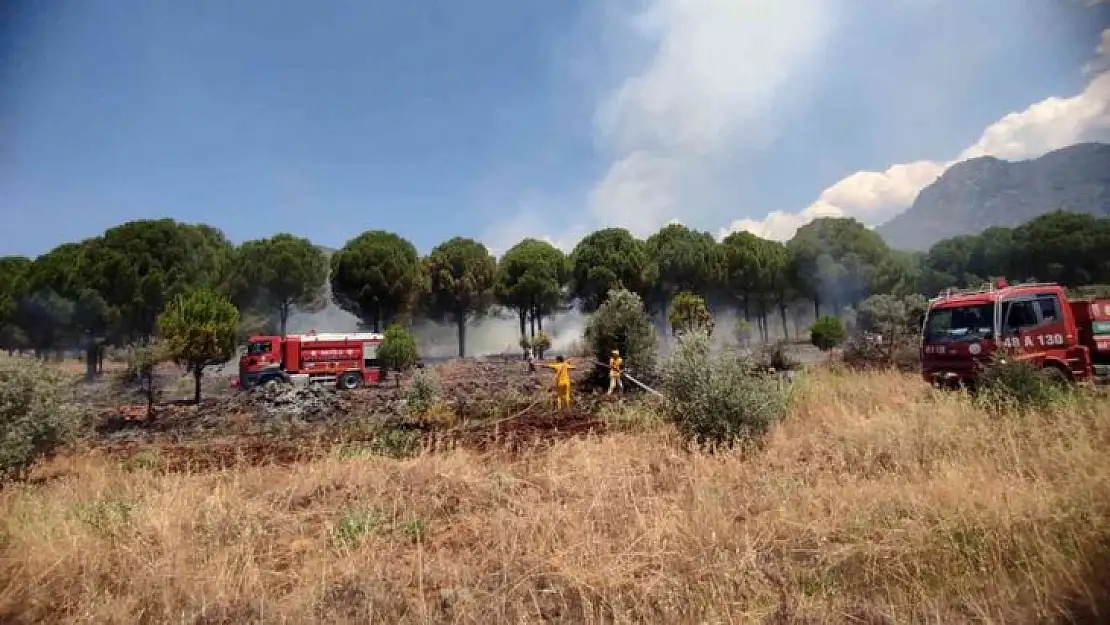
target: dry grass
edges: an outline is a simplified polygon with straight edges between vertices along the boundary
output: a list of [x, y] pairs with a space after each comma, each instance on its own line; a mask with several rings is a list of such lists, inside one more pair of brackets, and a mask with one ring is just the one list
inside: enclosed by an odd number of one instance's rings
[[933, 394], [914, 378], [888, 373], [861, 375], [822, 373], [806, 382], [789, 421], [775, 430], [761, 455], [710, 457], [682, 452], [665, 428], [566, 442], [517, 460], [455, 452], [403, 461], [357, 456], [289, 468], [252, 468], [197, 475], [165, 474], [88, 457], [59, 458], [43, 469], [42, 482], [0, 491], [0, 622], [227, 623], [272, 622], [631, 622], [1110, 622], [1110, 406], [1091, 401], [1063, 414], [992, 419], [956, 395]]

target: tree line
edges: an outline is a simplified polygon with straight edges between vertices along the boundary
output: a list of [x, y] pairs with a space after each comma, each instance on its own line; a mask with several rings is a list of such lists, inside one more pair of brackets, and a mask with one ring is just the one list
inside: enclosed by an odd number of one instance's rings
[[891, 250], [877, 233], [851, 218], [821, 218], [801, 227], [787, 243], [766, 240], [747, 232], [732, 233], [719, 242], [712, 235], [672, 223], [643, 240], [623, 228], [606, 228], [587, 235], [568, 255], [546, 241], [526, 238], [497, 258], [479, 241], [454, 236], [422, 256], [411, 242], [398, 234], [375, 229], [358, 235], [330, 256], [306, 239], [287, 233], [234, 246], [218, 228], [166, 219], [131, 221], [86, 240], [63, 244], [34, 259], [15, 256], [0, 257], [0, 348], [48, 350], [83, 345], [93, 357], [103, 345], [130, 345], [152, 337], [169, 302], [200, 288], [233, 305], [239, 312], [239, 334], [284, 333], [291, 313], [321, 310], [330, 298], [374, 332], [421, 316], [457, 327], [460, 355], [465, 355], [466, 328], [473, 319], [506, 311], [515, 314], [523, 341], [543, 336], [543, 320], [574, 307], [587, 314], [597, 310], [611, 289], [623, 288], [639, 295], [651, 315], [674, 327], [726, 307], [737, 311], [764, 340], [769, 337], [770, 320], [778, 316], [789, 339], [787, 317], [793, 307], [809, 302], [815, 316], [837, 314], [876, 293], [933, 295], [948, 286], [965, 286], [996, 276], [1058, 281], [1068, 286], [1110, 281], [1110, 220], [1058, 211], [1015, 228], [991, 228], [979, 234], [941, 240], [924, 254]]

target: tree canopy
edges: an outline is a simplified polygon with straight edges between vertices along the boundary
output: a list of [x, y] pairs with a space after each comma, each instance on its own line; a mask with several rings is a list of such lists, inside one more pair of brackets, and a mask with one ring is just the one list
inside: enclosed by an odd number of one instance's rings
[[777, 307], [783, 333], [790, 324], [801, 332], [820, 312], [837, 316], [851, 306], [865, 316], [881, 316], [878, 298], [862, 306], [867, 297], [883, 293], [902, 299], [916, 295], [932, 296], [946, 287], [974, 285], [993, 277], [1058, 281], [1073, 291], [1087, 285], [1110, 284], [1110, 219], [1056, 210], [1015, 227], [991, 227], [980, 233], [944, 239], [923, 254], [890, 250], [874, 231], [853, 219], [821, 218], [804, 226], [787, 242], [770, 241], [748, 232], [732, 233], [718, 243], [709, 234], [671, 223], [643, 241], [624, 228], [604, 228], [584, 237], [569, 256], [550, 244], [530, 237], [518, 242], [496, 261], [479, 241], [455, 237], [443, 242], [422, 259], [414, 244], [394, 233], [374, 229], [352, 238], [326, 262], [326, 254], [306, 239], [287, 233], [234, 245], [217, 228], [165, 219], [134, 220], [108, 229], [100, 235], [60, 245], [33, 259], [15, 256], [0, 258], [0, 348], [48, 351], [79, 348], [86, 351], [89, 375], [98, 371], [105, 344], [123, 347], [149, 339], [166, 307], [181, 295], [203, 289], [238, 308], [238, 339], [252, 332], [278, 332], [294, 310], [313, 311], [327, 302], [329, 285], [335, 302], [375, 330], [419, 314], [460, 324], [460, 353], [465, 353], [466, 321], [491, 309], [492, 300], [517, 312], [522, 335], [543, 333], [543, 319], [576, 304], [584, 313], [595, 313], [612, 291], [625, 289], [656, 313], [671, 311], [678, 293], [688, 293], [708, 308], [724, 304], [739, 311], [765, 341]]
[[314, 312], [326, 307], [326, 285], [328, 270], [327, 260], [322, 250], [312, 244], [308, 239], [282, 233], [269, 238], [244, 242], [238, 252], [234, 291], [238, 294], [241, 303], [274, 312], [277, 316], [280, 335], [285, 335], [290, 314], [295, 310]]
[[610, 290], [621, 288], [631, 291], [643, 298], [655, 280], [656, 271], [651, 262], [645, 242], [635, 238], [626, 228], [607, 228], [589, 234], [578, 243], [571, 254], [571, 292], [584, 312], [595, 312], [605, 300]]
[[426, 290], [426, 279], [420, 256], [412, 243], [396, 234], [380, 230], [366, 231], [352, 240], [332, 256], [330, 281], [333, 296], [340, 307], [359, 318], [375, 332], [380, 332], [384, 324], [390, 323], [402, 315], [412, 312], [419, 298]]
[[[539, 322], [542, 329], [542, 319], [560, 309], [565, 296], [565, 291], [570, 275], [568, 259], [559, 249], [549, 243], [532, 238], [526, 238], [508, 250], [498, 263], [496, 294], [498, 303], [517, 312], [522, 338], [526, 333], [526, 323], [529, 318]], [[533, 323], [533, 336], [536, 331]]]
[[646, 250], [656, 272], [651, 299], [654, 306], [665, 308], [677, 292], [683, 291], [700, 294], [705, 297], [720, 284], [725, 271], [725, 257], [721, 248], [708, 232], [698, 232], [679, 224], [669, 224], [647, 239]]
[[456, 325], [458, 334], [458, 357], [465, 357], [466, 324], [472, 315], [487, 313], [494, 300], [494, 293], [497, 277], [497, 261], [483, 244], [468, 238], [455, 237], [434, 248], [425, 261], [425, 269], [429, 279], [429, 289], [424, 310], [434, 319], [448, 320]]
[[799, 278], [799, 286], [804, 294], [814, 302], [815, 314], [819, 313], [822, 303], [829, 303], [835, 313], [844, 306], [856, 304], [866, 297], [876, 282], [877, 268], [889, 260], [890, 250], [880, 236], [860, 222], [851, 218], [819, 218], [799, 228], [787, 247], [794, 261], [795, 273]]

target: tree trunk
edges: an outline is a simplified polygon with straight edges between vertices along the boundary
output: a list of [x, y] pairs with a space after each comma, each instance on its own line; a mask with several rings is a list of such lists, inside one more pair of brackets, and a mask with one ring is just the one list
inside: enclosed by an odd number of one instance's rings
[[283, 302], [279, 304], [279, 319], [280, 335], [284, 338], [286, 335], [288, 318], [290, 314], [290, 304], [287, 302]]
[[787, 308], [785, 304], [780, 303], [779, 307], [782, 325], [783, 334], [785, 340], [789, 341], [789, 337], [787, 317]]
[[[527, 326], [526, 319], [527, 315], [525, 307], [518, 309], [518, 315], [521, 343], [527, 336]], [[518, 345], [522, 350], [522, 358], [526, 358], [527, 354], [527, 350], [522, 345]]]
[[750, 315], [749, 298], [748, 294], [744, 294], [743, 299], [743, 312], [745, 320], [750, 323], [751, 319]]
[[534, 341], [536, 333], [536, 320], [535, 307], [530, 307], [529, 311], [530, 321], [530, 332], [532, 340]]
[[195, 383], [194, 394], [194, 403], [198, 406], [200, 405], [201, 397], [201, 383], [203, 372], [203, 368], [200, 366], [194, 366], [194, 379]]
[[536, 317], [537, 321], [537, 325], [538, 331], [542, 333], [543, 331], [543, 324], [542, 326], [543, 315], [540, 313], [538, 311]]
[[458, 358], [465, 358], [466, 323], [466, 316], [463, 312], [456, 315], [456, 320], [458, 335]]
[[95, 342], [90, 342], [85, 351], [86, 379], [88, 381], [95, 379], [97, 372], [97, 354], [98, 348]]
[[814, 310], [815, 320], [820, 317], [820, 300], [818, 296], [814, 296]]

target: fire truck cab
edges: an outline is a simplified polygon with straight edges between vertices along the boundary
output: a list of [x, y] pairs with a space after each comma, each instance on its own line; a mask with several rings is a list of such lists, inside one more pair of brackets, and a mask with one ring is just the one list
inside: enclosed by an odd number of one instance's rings
[[339, 388], [348, 390], [380, 381], [381, 371], [377, 351], [384, 335], [373, 333], [318, 333], [313, 332], [301, 335], [271, 336], [253, 336], [248, 339], [245, 353], [240, 357], [238, 386], [245, 389], [273, 382], [291, 382], [300, 381], [325, 384], [334, 384]]
[[1069, 300], [1063, 287], [1054, 283], [1028, 283], [1009, 285], [1003, 279], [976, 289], [948, 290], [930, 300], [923, 324], [921, 351], [923, 376], [927, 382], [949, 386], [974, 382], [982, 368], [1001, 350], [1005, 357], [1029, 362], [1061, 380], [1080, 381], [1110, 374], [1110, 300]]

